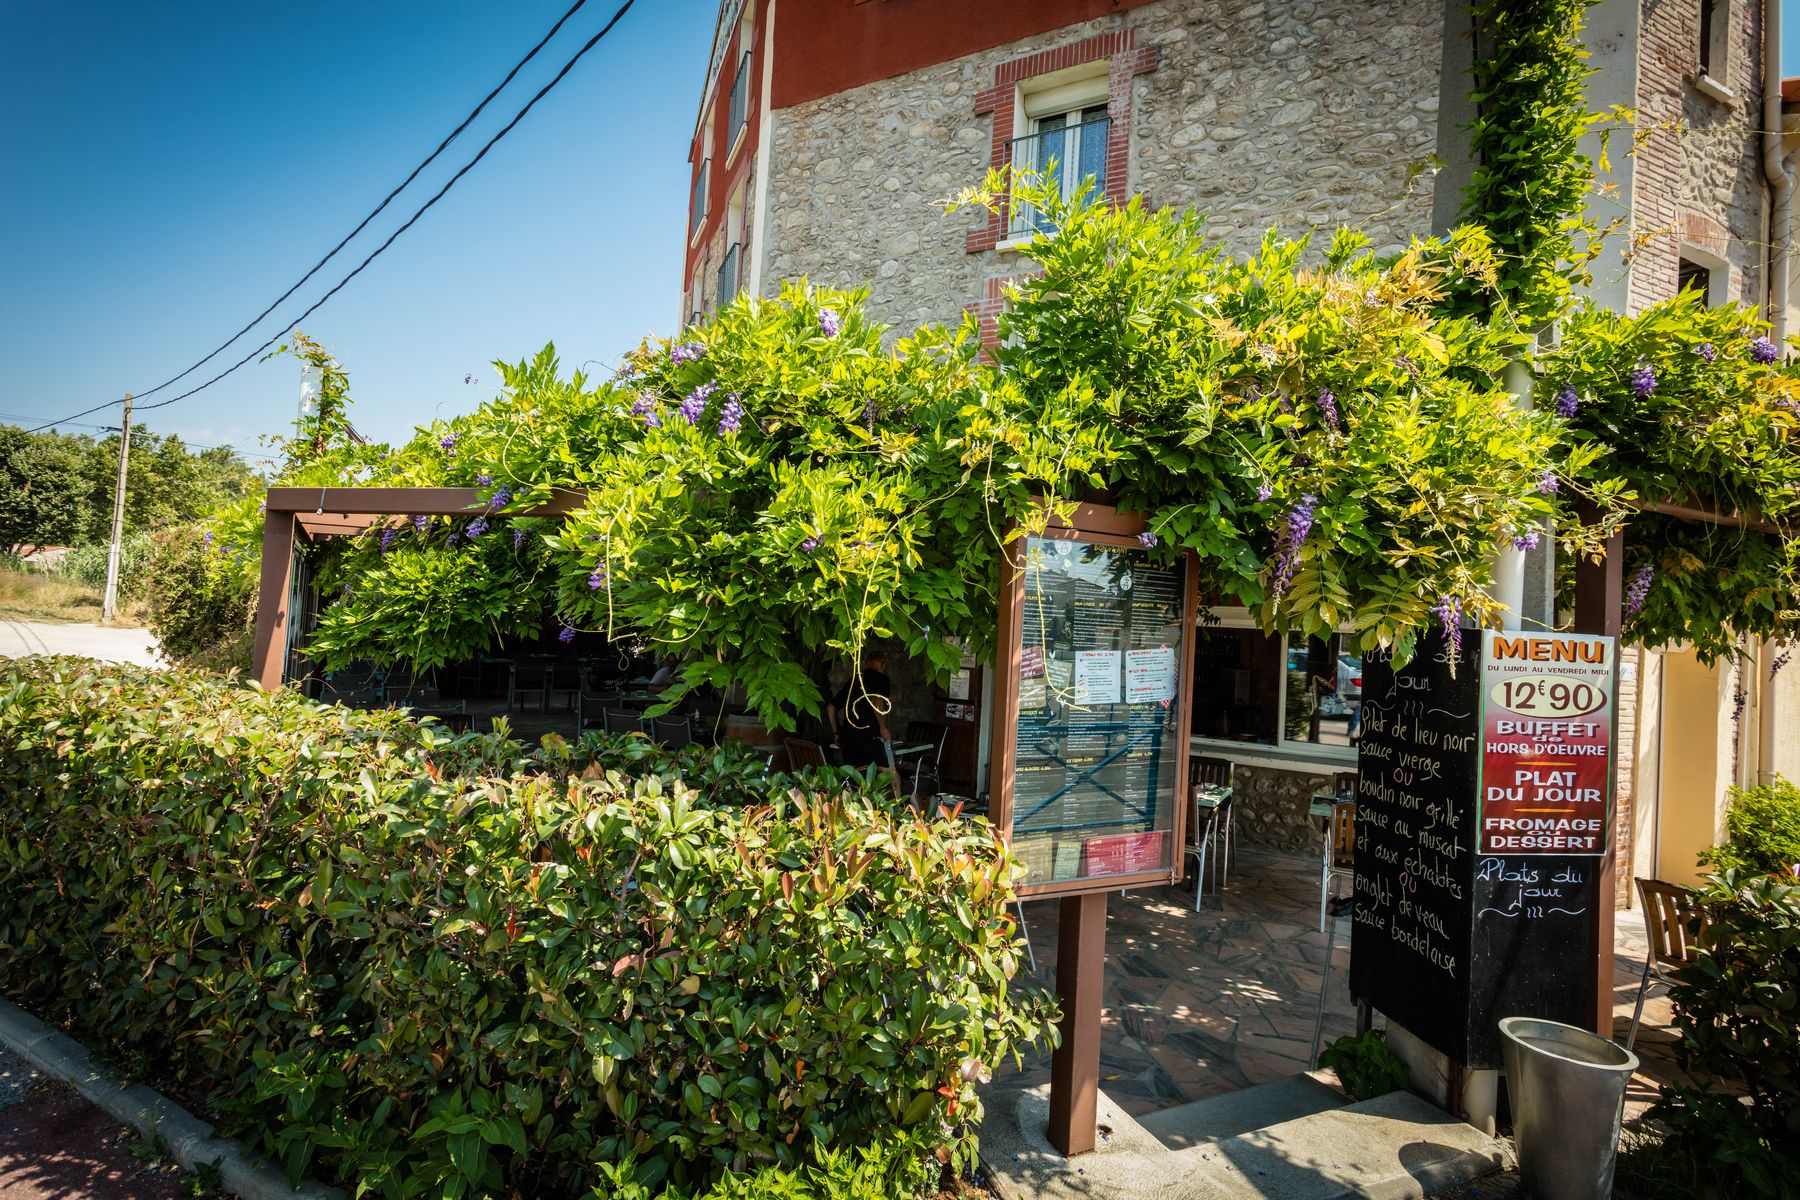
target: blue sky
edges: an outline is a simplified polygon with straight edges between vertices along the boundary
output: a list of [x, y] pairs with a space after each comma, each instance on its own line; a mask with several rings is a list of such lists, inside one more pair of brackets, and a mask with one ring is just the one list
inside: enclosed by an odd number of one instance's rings
[[[29, 3], [0, 3], [0, 422], [51, 418], [158, 383], [199, 357], [284, 290], [423, 157], [562, 13], [568, 0], [318, 0], [305, 6], [254, 2]], [[688, 173], [685, 156], [717, 5], [708, 0], [643, 0], [472, 173], [347, 289], [303, 325], [350, 369], [357, 425], [376, 438], [402, 439], [416, 422], [473, 408], [495, 390], [491, 358], [519, 359], [553, 339], [566, 366], [614, 359], [643, 335], [676, 326]], [[257, 435], [283, 431], [294, 415], [299, 371], [287, 358], [248, 366], [203, 394], [144, 416], [154, 430], [254, 450]], [[485, 114], [377, 223], [383, 238], [523, 103], [612, 12], [615, 0], [593, 0]], [[366, 233], [277, 314], [298, 312], [378, 242]], [[1800, 0], [1786, 0], [1786, 70], [1800, 72]], [[268, 336], [266, 331], [217, 361], [228, 363]]]
[[[219, 343], [299, 277], [411, 169], [552, 25], [570, 0], [393, 0], [296, 4], [157, 1], [0, 5], [0, 415], [48, 419], [161, 382]], [[416, 422], [472, 408], [496, 390], [492, 358], [520, 359], [553, 339], [566, 366], [615, 358], [647, 332], [668, 332], [677, 322], [688, 172], [685, 156], [717, 6], [707, 0], [640, 0], [618, 27], [416, 226], [301, 328], [327, 345], [350, 371], [357, 425], [376, 438], [403, 438]], [[298, 313], [373, 248], [513, 114], [616, 9], [618, 0], [591, 0], [485, 113], [380, 219], [278, 313]], [[234, 442], [256, 450], [255, 435], [283, 431], [295, 412], [299, 368], [286, 357], [246, 367], [202, 394], [144, 416], [152, 429], [207, 443]], [[228, 365], [274, 331], [268, 328], [215, 362]]]

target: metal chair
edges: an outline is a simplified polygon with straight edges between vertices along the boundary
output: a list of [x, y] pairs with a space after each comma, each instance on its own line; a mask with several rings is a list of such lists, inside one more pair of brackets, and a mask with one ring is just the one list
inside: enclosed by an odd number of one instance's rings
[[914, 773], [910, 795], [915, 802], [919, 799], [923, 783], [928, 779], [934, 792], [940, 783], [940, 768], [949, 730], [949, 726], [931, 722], [913, 721], [908, 724], [905, 741], [910, 745], [932, 743], [935, 749], [919, 753], [915, 758]]
[[581, 688], [580, 664], [572, 659], [557, 659], [551, 668], [544, 696], [544, 709], [548, 710], [558, 692], [567, 698], [569, 711], [574, 711]]
[[[1230, 841], [1234, 830], [1233, 811], [1231, 804], [1233, 765], [1227, 760], [1203, 757], [1190, 758], [1190, 826], [1195, 840], [1186, 847], [1184, 853], [1196, 857], [1196, 875], [1195, 912], [1201, 911], [1206, 873], [1209, 863], [1213, 871], [1215, 892], [1222, 890], [1229, 868]], [[1219, 870], [1223, 857], [1224, 874]]]
[[536, 696], [540, 709], [547, 709], [548, 691], [550, 680], [550, 665], [546, 662], [526, 659], [515, 663], [509, 682], [508, 703], [509, 712], [520, 709], [520, 696], [529, 694]]
[[1666, 986], [1671, 982], [1670, 971], [1694, 961], [1706, 924], [1704, 912], [1696, 906], [1688, 889], [1663, 881], [1639, 877], [1635, 879], [1644, 912], [1648, 949], [1632, 1020], [1625, 1047], [1631, 1050], [1640, 1025], [1645, 999], [1652, 975]]
[[380, 689], [381, 702], [385, 706], [392, 706], [396, 701], [412, 704], [427, 698], [431, 690], [429, 677], [417, 675], [410, 667], [396, 667], [388, 671], [382, 678]]
[[652, 736], [654, 741], [670, 750], [676, 750], [684, 748], [692, 743], [693, 736], [690, 718], [683, 717], [657, 717], [652, 720]]
[[1326, 932], [1327, 906], [1332, 897], [1332, 886], [1338, 878], [1353, 878], [1354, 858], [1354, 819], [1356, 806], [1353, 800], [1344, 800], [1332, 804], [1330, 827], [1324, 840], [1321, 861], [1320, 932]]
[[616, 736], [623, 736], [635, 733], [648, 733], [643, 712], [607, 706], [602, 712], [603, 727], [607, 733]]

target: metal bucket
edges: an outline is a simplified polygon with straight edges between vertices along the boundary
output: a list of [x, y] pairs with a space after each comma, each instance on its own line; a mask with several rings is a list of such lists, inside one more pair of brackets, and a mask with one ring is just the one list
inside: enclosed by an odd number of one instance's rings
[[1625, 1089], [1640, 1060], [1631, 1052], [1591, 1032], [1557, 1022], [1513, 1016], [1499, 1021], [1521, 1180], [1525, 1195], [1535, 1200], [1604, 1200], [1612, 1195]]

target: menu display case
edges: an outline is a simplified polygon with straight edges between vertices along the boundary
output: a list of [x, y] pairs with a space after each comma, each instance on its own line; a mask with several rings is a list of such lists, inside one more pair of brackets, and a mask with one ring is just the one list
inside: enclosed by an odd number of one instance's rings
[[1010, 594], [1003, 595], [1003, 634], [1011, 632], [1011, 654], [1003, 654], [997, 740], [1010, 751], [1011, 769], [995, 792], [1014, 852], [1028, 869], [1022, 890], [1035, 895], [1068, 893], [1178, 878], [1185, 813], [1191, 642], [1195, 605], [1192, 565], [1183, 559], [1169, 564], [1127, 532], [1132, 518], [1086, 505], [1087, 527], [1063, 525], [1015, 541]]

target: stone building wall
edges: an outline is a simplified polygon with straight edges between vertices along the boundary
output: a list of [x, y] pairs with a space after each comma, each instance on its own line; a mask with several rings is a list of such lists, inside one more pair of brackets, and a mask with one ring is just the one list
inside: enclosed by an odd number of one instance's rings
[[977, 95], [1012, 82], [998, 72], [1025, 56], [1126, 31], [1154, 65], [1128, 77], [1128, 95], [1110, 98], [1116, 112], [1129, 101], [1128, 190], [1159, 206], [1198, 206], [1210, 211], [1212, 229], [1233, 251], [1251, 251], [1271, 223], [1293, 233], [1360, 223], [1380, 247], [1430, 232], [1430, 173], [1419, 174], [1436, 148], [1442, 0], [1163, 1], [776, 111], [773, 116], [762, 292], [772, 294], [783, 280], [804, 276], [834, 286], [871, 285], [871, 316], [906, 330], [927, 320], [953, 321], [991, 290], [988, 281], [1022, 272], [1020, 256], [1002, 249], [970, 250], [971, 235], [987, 222], [979, 212], [945, 214], [938, 203], [982, 179], [994, 159], [995, 115], [983, 115]]
[[1238, 764], [1234, 769], [1232, 804], [1235, 809], [1235, 837], [1243, 843], [1287, 853], [1318, 857], [1322, 846], [1322, 824], [1308, 815], [1314, 793], [1332, 789], [1336, 771], [1302, 772]]
[[[1636, 312], [1676, 293], [1677, 264], [1684, 244], [1718, 256], [1731, 264], [1729, 285], [1720, 289], [1715, 269], [1713, 302], [1734, 300], [1750, 304], [1762, 303], [1765, 189], [1760, 156], [1762, 0], [1733, 0], [1718, 7], [1730, 16], [1727, 60], [1720, 80], [1733, 95], [1721, 98], [1697, 83], [1701, 0], [1645, 0], [1640, 13], [1636, 131], [1644, 139], [1633, 160], [1629, 307]], [[1608, 254], [1600, 269], [1617, 269], [1618, 258]]]

